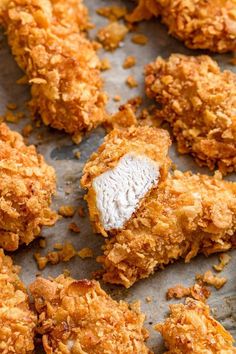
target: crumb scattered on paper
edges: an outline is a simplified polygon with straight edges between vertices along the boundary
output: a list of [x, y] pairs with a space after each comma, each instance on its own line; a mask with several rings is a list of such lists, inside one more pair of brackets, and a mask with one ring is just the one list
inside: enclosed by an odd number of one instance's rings
[[58, 211], [59, 215], [63, 216], [64, 217], [73, 217], [75, 213], [75, 208], [72, 206], [68, 205], [64, 205], [60, 207]]
[[131, 75], [127, 77], [126, 82], [126, 83], [130, 88], [134, 88], [138, 86], [138, 83], [136, 79]]
[[146, 45], [148, 41], [148, 40], [147, 36], [146, 36], [142, 34], [134, 34], [132, 37], [132, 42], [139, 45]]
[[136, 62], [136, 58], [133, 56], [127, 56], [124, 61], [123, 63], [123, 67], [124, 69], [128, 69], [134, 66], [135, 66]]
[[213, 286], [217, 289], [218, 289], [222, 288], [227, 281], [227, 278], [223, 277], [216, 276], [209, 270], [210, 271], [206, 271], [203, 275], [200, 274], [196, 276], [197, 281], [198, 280], [202, 280], [205, 283], [209, 285]]
[[227, 255], [229, 254], [223, 253], [219, 255], [219, 264], [215, 265], [213, 265], [213, 267], [216, 271], [221, 272], [224, 268], [230, 261], [231, 260], [231, 256]]
[[209, 297], [211, 293], [209, 289], [205, 286], [203, 284], [199, 284], [197, 283], [192, 286], [188, 287], [184, 287], [183, 285], [177, 285], [173, 287], [168, 289], [166, 296], [167, 300], [169, 300], [173, 298], [178, 299], [180, 299], [184, 297], [191, 297], [197, 300], [202, 301], [206, 301]]
[[111, 22], [106, 26], [102, 28], [98, 31], [97, 37], [103, 46], [104, 49], [107, 50], [112, 51], [116, 49], [124, 39], [126, 35], [128, 32], [128, 27], [123, 24], [116, 22]]
[[69, 226], [69, 230], [75, 232], [76, 233], [80, 233], [80, 229], [78, 225], [77, 224], [73, 222], [74, 223], [70, 223]]
[[93, 256], [93, 250], [90, 248], [85, 247], [87, 248], [83, 248], [78, 252], [78, 256], [83, 259], [88, 258], [92, 258]]
[[120, 19], [124, 17], [127, 13], [127, 11], [126, 7], [124, 7], [113, 5], [115, 6], [111, 6], [101, 7], [96, 10], [97, 14], [99, 14], [99, 15], [107, 18], [111, 21], [115, 21]]
[[106, 126], [108, 129], [109, 130], [112, 128], [119, 128], [119, 129], [123, 128], [127, 128], [133, 125], [137, 125], [137, 121], [133, 107], [129, 104], [126, 104], [119, 107], [119, 111], [113, 115], [111, 115], [108, 119]]
[[111, 64], [109, 59], [108, 58], [104, 58], [100, 60], [101, 64], [101, 70], [104, 71], [111, 69]]

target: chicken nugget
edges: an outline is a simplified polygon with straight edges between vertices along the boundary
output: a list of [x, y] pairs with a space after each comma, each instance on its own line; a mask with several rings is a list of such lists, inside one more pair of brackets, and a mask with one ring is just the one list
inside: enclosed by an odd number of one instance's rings
[[158, 112], [158, 116], [168, 121], [173, 129], [173, 133], [177, 140], [179, 153], [191, 153], [201, 167], [206, 165], [212, 170], [216, 167], [224, 174], [231, 172], [236, 171], [236, 74], [230, 71], [221, 71], [217, 63], [208, 56], [189, 57], [184, 55], [177, 54], [173, 54], [166, 60], [159, 58], [153, 63], [149, 64], [146, 69], [146, 92], [149, 97], [153, 98], [162, 105], [162, 109]]
[[106, 116], [104, 109], [106, 95], [101, 92], [100, 63], [95, 50], [95, 45], [85, 38], [84, 30], [89, 26], [87, 14], [87, 10], [80, 0], [0, 0], [0, 21], [6, 29], [9, 44], [19, 66], [26, 74], [31, 87], [32, 99], [30, 105], [34, 114], [39, 114], [45, 124], [73, 135], [74, 141], [79, 143], [81, 139], [81, 133], [92, 129], [103, 122]]
[[189, 298], [186, 300], [186, 304], [174, 304], [170, 305], [170, 316], [162, 323], [158, 324], [154, 327], [160, 332], [163, 337], [168, 350], [167, 354], [178, 354], [182, 353], [189, 354], [200, 353], [217, 354], [224, 353], [231, 354], [236, 353], [236, 348], [233, 346], [234, 340], [230, 333], [217, 321], [211, 316], [209, 306], [201, 302]]
[[127, 17], [129, 21], [135, 22], [144, 19], [149, 19], [153, 16], [161, 16], [162, 22], [167, 25], [170, 34], [183, 41], [187, 47], [194, 49], [207, 49], [211, 51], [221, 53], [236, 50], [236, 0], [168, 0], [139, 0], [139, 4], [133, 13]]
[[140, 312], [138, 304], [133, 305], [132, 309], [125, 301], [114, 301], [106, 292], [102, 290], [98, 282], [93, 280], [75, 280], [71, 278], [61, 275], [54, 280], [49, 280], [42, 278], [38, 278], [30, 287], [31, 292], [35, 301], [35, 305], [36, 309], [39, 314], [38, 331], [43, 335], [43, 343], [44, 349], [47, 354], [68, 354], [72, 353], [101, 354], [109, 353], [124, 354], [139, 354], [152, 353], [146, 346], [145, 341], [148, 336], [148, 332], [143, 326], [145, 316]]
[[105, 236], [114, 229], [121, 229], [130, 218], [138, 207], [141, 200], [146, 195], [165, 178], [170, 164], [170, 160], [167, 155], [170, 144], [170, 139], [167, 131], [160, 129], [145, 127], [139, 127], [133, 126], [126, 130], [115, 129], [106, 136], [104, 142], [100, 147], [96, 153], [93, 153], [83, 170], [83, 176], [81, 180], [82, 187], [89, 189], [86, 198], [89, 208], [90, 218], [94, 226], [95, 231], [100, 232]]
[[11, 131], [3, 122], [0, 126], [0, 246], [8, 251], [14, 251], [22, 244], [29, 244], [33, 239], [39, 235], [41, 227], [45, 225], [49, 226], [54, 224], [57, 219], [57, 214], [50, 209], [51, 198], [55, 190], [56, 185], [55, 180], [55, 173], [53, 167], [46, 164], [44, 158], [37, 153], [34, 146], [26, 146], [21, 135], [16, 132]]
[[124, 229], [109, 239], [103, 247], [104, 254], [97, 259], [104, 267], [103, 279], [108, 282], [123, 285], [128, 288], [138, 280], [149, 276], [158, 268], [162, 268], [169, 263], [181, 258], [188, 262], [200, 252], [207, 256], [213, 253], [226, 251], [236, 246], [236, 183], [223, 181], [219, 172], [213, 177], [202, 175], [194, 175], [189, 172], [184, 173], [176, 171], [171, 175], [144, 199], [139, 209], [129, 221]]
[[25, 288], [18, 276], [19, 271], [19, 267], [13, 265], [13, 262], [9, 256], [5, 256], [3, 250], [0, 248], [0, 352], [3, 354], [26, 354], [33, 353], [34, 347], [34, 336], [36, 325], [36, 316], [30, 309], [28, 296]]

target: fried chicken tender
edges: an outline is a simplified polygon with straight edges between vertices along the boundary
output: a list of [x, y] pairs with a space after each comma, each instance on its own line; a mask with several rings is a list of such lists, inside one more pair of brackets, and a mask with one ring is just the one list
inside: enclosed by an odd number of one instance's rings
[[146, 92], [148, 96], [153, 98], [162, 105], [162, 109], [158, 112], [158, 116], [169, 122], [173, 129], [173, 133], [177, 140], [179, 153], [192, 153], [200, 166], [207, 165], [212, 171], [216, 166], [224, 174], [231, 172], [236, 171], [236, 74], [229, 71], [221, 71], [217, 63], [207, 56], [190, 57], [178, 54], [173, 54], [166, 60], [159, 58], [153, 63], [149, 64], [146, 69]]
[[88, 193], [86, 197], [89, 206], [90, 218], [94, 226], [95, 231], [107, 236], [109, 231], [122, 228], [138, 207], [141, 200], [145, 196], [166, 177], [170, 164], [170, 158], [167, 156], [170, 143], [169, 133], [165, 130], [147, 127], [141, 127], [133, 126], [125, 130], [114, 129], [106, 136], [104, 142], [95, 154], [94, 152], [84, 167], [81, 183], [82, 187], [88, 189]]
[[26, 146], [21, 135], [12, 131], [3, 123], [0, 126], [0, 246], [8, 251], [14, 251], [22, 244], [29, 244], [33, 239], [39, 235], [41, 226], [46, 225], [53, 225], [57, 218], [57, 214], [50, 209], [51, 197], [55, 190], [55, 173], [53, 168], [45, 163], [44, 158], [37, 153], [34, 146]]
[[21, 69], [26, 73], [28, 80], [31, 85], [32, 100], [30, 104], [34, 114], [39, 113], [44, 123], [57, 129], [65, 131], [73, 136], [75, 142], [80, 142], [82, 132], [91, 130], [104, 121], [106, 116], [104, 109], [106, 95], [101, 92], [100, 63], [95, 50], [95, 45], [85, 38], [84, 31], [89, 26], [87, 14], [87, 10], [80, 0], [0, 0], [0, 20], [5, 28], [8, 37], [8, 41], [17, 62]]
[[186, 304], [176, 304], [170, 305], [171, 314], [164, 323], [159, 324], [154, 327], [160, 332], [163, 337], [168, 350], [165, 354], [179, 354], [183, 353], [188, 354], [202, 353], [215, 354], [220, 354], [224, 353], [231, 354], [236, 353], [236, 348], [233, 346], [234, 340], [230, 333], [218, 322], [211, 316], [209, 306], [201, 302], [189, 298], [186, 300]]
[[132, 14], [128, 16], [128, 21], [139, 21], [143, 19], [149, 19], [153, 16], [161, 16], [163, 23], [167, 25], [170, 34], [183, 41], [187, 47], [195, 49], [207, 49], [211, 51], [221, 53], [236, 50], [236, 0], [149, 0], [139, 0], [139, 5]]
[[30, 287], [35, 303], [36, 310], [39, 314], [38, 330], [43, 336], [43, 343], [44, 349], [47, 354], [77, 354], [75, 353], [98, 354], [112, 353], [121, 354], [140, 354], [151, 353], [144, 343], [149, 334], [143, 326], [145, 316], [141, 313], [137, 304], [132, 308], [124, 301], [116, 302], [107, 294], [101, 288], [98, 282], [87, 280], [75, 280], [61, 275], [54, 280], [47, 280], [43, 278], [38, 278]]
[[36, 325], [36, 316], [30, 309], [28, 296], [25, 288], [18, 276], [19, 271], [19, 267], [13, 265], [11, 258], [4, 255], [3, 249], [0, 249], [0, 352], [3, 354], [26, 354], [33, 353], [34, 347], [34, 336]]
[[193, 175], [189, 172], [184, 173], [176, 171], [171, 175], [144, 199], [139, 209], [129, 221], [124, 229], [109, 239], [103, 247], [104, 254], [97, 259], [104, 267], [103, 279], [107, 282], [123, 285], [128, 288], [138, 280], [149, 276], [157, 268], [162, 268], [169, 263], [181, 258], [188, 262], [200, 252], [207, 256], [216, 252], [223, 252], [236, 246], [236, 183], [223, 181], [219, 172], [213, 177], [202, 175]]

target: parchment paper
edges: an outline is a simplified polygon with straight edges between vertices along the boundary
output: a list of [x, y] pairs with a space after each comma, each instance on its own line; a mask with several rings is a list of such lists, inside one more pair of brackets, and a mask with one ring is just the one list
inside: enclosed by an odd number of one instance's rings
[[[146, 46], [139, 46], [132, 43], [129, 34], [121, 47], [111, 54], [100, 51], [101, 57], [108, 57], [112, 65], [112, 69], [103, 73], [105, 88], [111, 98], [108, 107], [109, 112], [115, 112], [120, 104], [137, 95], [145, 97], [143, 83], [143, 67], [159, 55], [166, 57], [175, 52], [196, 55], [202, 52], [188, 50], [179, 41], [168, 36], [166, 27], [157, 20], [139, 24], [139, 31], [147, 35], [150, 40]], [[28, 140], [38, 146], [38, 150], [55, 169], [57, 174], [57, 194], [54, 199], [53, 208], [57, 209], [61, 205], [69, 204], [75, 206], [86, 205], [83, 200], [83, 194], [79, 182], [83, 166], [90, 155], [101, 143], [105, 133], [102, 128], [97, 129], [78, 146], [73, 144], [69, 136], [43, 126], [40, 130], [35, 130]], [[161, 338], [152, 328], [153, 324], [163, 319], [168, 312], [168, 306], [170, 302], [166, 302], [165, 295], [168, 288], [177, 284], [189, 285], [193, 284], [196, 273], [202, 273], [212, 268], [212, 265], [217, 263], [217, 256], [206, 257], [200, 256], [193, 259], [189, 265], [179, 262], [169, 266], [165, 270], [157, 272], [148, 279], [140, 281], [128, 290], [117, 286], [102, 285], [114, 298], [121, 299], [131, 302], [140, 298], [142, 309], [146, 314], [146, 326], [150, 331], [149, 346], [157, 353], [163, 353], [163, 344]], [[84, 247], [89, 247], [93, 249], [95, 256], [101, 253], [100, 249], [104, 238], [93, 234], [90, 225], [88, 216], [81, 218], [76, 214], [73, 218], [59, 220], [53, 228], [43, 228], [42, 235], [47, 238], [47, 248], [40, 253], [52, 250], [54, 242], [70, 241], [78, 250]], [[17, 85], [16, 80], [23, 76], [11, 55], [5, 39], [3, 39], [0, 48], [0, 114], [4, 113], [7, 102], [13, 102], [17, 103], [19, 110], [24, 111], [28, 114], [25, 103], [30, 97], [28, 86]], [[214, 314], [231, 333], [236, 337], [236, 251], [231, 251], [232, 260], [220, 275], [228, 277], [228, 283], [219, 291], [212, 289], [212, 295], [208, 302], [214, 310]], [[69, 269], [72, 276], [79, 279], [84, 278], [91, 278], [91, 272], [100, 268], [94, 258], [85, 260], [77, 257], [68, 262], [53, 266], [49, 265], [40, 273], [45, 276], [57, 276], [65, 269]], [[12, 255], [16, 264], [22, 267], [21, 277], [27, 285], [34, 280], [39, 271], [33, 258], [33, 253], [39, 250], [38, 242], [34, 241], [29, 247], [23, 247]], [[91, 38], [95, 35], [97, 29], [107, 23], [106, 19], [96, 14], [96, 9], [102, 6], [123, 3], [118, 0], [85, 0], [86, 5], [90, 8], [92, 21], [96, 24], [96, 29], [91, 31]], [[175, 144], [173, 144], [170, 153], [172, 158], [180, 170], [191, 170], [195, 172], [208, 173], [207, 169], [200, 169], [191, 157], [178, 155]], [[124, 70], [121, 66], [126, 55], [134, 55], [137, 59], [137, 65], [129, 70]], [[212, 55], [220, 64], [223, 68], [236, 69], [229, 64], [230, 55]], [[139, 87], [132, 90], [125, 85], [125, 80], [131, 73], [139, 82]], [[68, 226], [74, 220], [81, 228], [81, 234], [74, 234], [68, 231]], [[11, 128], [20, 131], [28, 121], [26, 117], [18, 124], [10, 124]], [[120, 95], [123, 100], [116, 104], [112, 99], [115, 95]], [[80, 151], [82, 156], [79, 160], [74, 157], [74, 151]], [[147, 304], [146, 297], [151, 297], [152, 302]], [[235, 175], [229, 175], [228, 179], [235, 180]], [[43, 133], [43, 141], [38, 136], [39, 132]], [[39, 353], [43, 353], [43, 349], [39, 349]], [[128, 5], [126, 0], [122, 5]]]

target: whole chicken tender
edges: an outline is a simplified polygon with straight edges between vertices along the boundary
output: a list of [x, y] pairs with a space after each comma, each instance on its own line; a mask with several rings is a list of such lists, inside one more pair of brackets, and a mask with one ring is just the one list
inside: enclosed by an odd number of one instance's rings
[[114, 301], [106, 292], [102, 290], [98, 282], [87, 280], [75, 280], [71, 278], [61, 275], [53, 280], [49, 280], [42, 278], [38, 278], [30, 287], [31, 292], [35, 301], [35, 306], [39, 315], [38, 328], [39, 333], [43, 335], [43, 343], [44, 349], [47, 354], [73, 354], [77, 353], [96, 354], [114, 353], [119, 354], [151, 354], [151, 351], [146, 347], [145, 342], [148, 336], [148, 332], [143, 326], [145, 316], [140, 312], [138, 304], [132, 306], [132, 308], [124, 301]]
[[217, 354], [224, 353], [231, 354], [236, 353], [236, 348], [233, 346], [234, 340], [230, 333], [217, 321], [211, 316], [209, 306], [201, 302], [189, 298], [186, 300], [186, 304], [176, 304], [170, 305], [170, 309], [171, 313], [164, 323], [157, 324], [155, 328], [160, 332], [163, 337], [168, 350], [165, 354], [178, 354], [182, 353], [189, 354], [200, 353]]
[[138, 280], [149, 276], [158, 268], [162, 268], [166, 265], [182, 258], [188, 262], [200, 252], [207, 256], [213, 253], [226, 251], [236, 246], [236, 183], [223, 181], [219, 172], [213, 177], [202, 175], [193, 175], [189, 172], [184, 173], [176, 171], [171, 175], [145, 198], [137, 212], [129, 221], [124, 229], [108, 240], [103, 248], [104, 254], [96, 259], [104, 266], [104, 273], [103, 278], [106, 282], [123, 285], [128, 288]]
[[36, 316], [30, 309], [28, 296], [25, 288], [18, 276], [19, 268], [13, 265], [12, 259], [8, 256], [5, 256], [3, 250], [0, 248], [0, 352], [3, 354], [29, 354], [34, 352], [34, 337], [36, 326]]
[[11, 131], [3, 122], [0, 126], [0, 247], [8, 251], [14, 251], [22, 244], [28, 244], [36, 237], [40, 234], [41, 227], [45, 225], [49, 226], [54, 224], [57, 219], [57, 214], [50, 209], [51, 198], [55, 191], [56, 183], [54, 168], [46, 164], [44, 158], [37, 153], [34, 146], [26, 146], [21, 135], [16, 132]]
[[113, 230], [122, 229], [126, 223], [137, 209], [142, 199], [166, 177], [170, 164], [170, 160], [167, 155], [170, 144], [169, 134], [165, 130], [146, 127], [139, 127], [133, 126], [126, 130], [115, 129], [106, 136], [104, 141], [96, 153], [93, 153], [89, 160], [84, 167], [81, 183], [82, 187], [88, 189], [86, 199], [88, 203], [91, 220], [94, 226], [95, 231], [101, 233], [105, 236]]
[[236, 0], [162, 0], [139, 0], [139, 4], [132, 14], [128, 16], [128, 20], [133, 22], [145, 19], [149, 19], [153, 16], [161, 16], [162, 22], [167, 25], [170, 34], [183, 41], [187, 47], [194, 49], [207, 49], [213, 52], [221, 53], [236, 50]]
[[30, 105], [34, 114], [39, 114], [45, 124], [73, 135], [74, 142], [79, 143], [81, 139], [81, 134], [94, 128], [105, 120], [106, 116], [104, 108], [106, 101], [106, 95], [101, 91], [102, 83], [100, 76], [100, 63], [95, 50], [96, 45], [85, 38], [85, 30], [89, 27], [87, 10], [81, 1], [71, 0], [67, 1], [59, 0], [0, 0], [0, 21], [5, 28], [11, 50], [19, 66], [26, 73], [28, 81], [31, 86], [32, 99]]
[[224, 174], [236, 171], [236, 74], [230, 71], [221, 71], [217, 63], [208, 56], [190, 57], [178, 54], [173, 54], [166, 60], [159, 58], [153, 63], [149, 64], [146, 69], [146, 92], [148, 96], [155, 99], [158, 103], [162, 105], [162, 109], [158, 113], [159, 117], [169, 122], [173, 129], [173, 133], [177, 140], [179, 153], [188, 153], [192, 154], [200, 166], [207, 165], [211, 170], [216, 167]]

